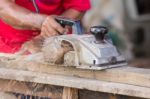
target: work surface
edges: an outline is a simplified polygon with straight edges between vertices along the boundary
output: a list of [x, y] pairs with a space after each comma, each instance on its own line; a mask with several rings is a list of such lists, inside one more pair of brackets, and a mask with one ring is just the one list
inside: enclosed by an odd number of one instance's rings
[[96, 71], [77, 69], [73, 67], [54, 66], [42, 63], [20, 60], [19, 61], [12, 58], [9, 59], [5, 58], [0, 58], [0, 78], [2, 79], [13, 80], [29, 82], [33, 82], [45, 84], [55, 85], [81, 89], [85, 89], [95, 91], [110, 93], [123, 95], [139, 97], [144, 98], [150, 98], [150, 70], [148, 69], [143, 69], [132, 67], [127, 66], [100, 71]]

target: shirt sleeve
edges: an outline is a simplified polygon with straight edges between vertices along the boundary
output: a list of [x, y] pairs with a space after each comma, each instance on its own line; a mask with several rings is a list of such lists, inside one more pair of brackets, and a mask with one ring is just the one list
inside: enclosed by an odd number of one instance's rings
[[88, 11], [86, 10], [90, 9], [91, 5], [90, 4], [90, 0], [64, 0], [63, 5], [64, 9], [66, 10], [71, 8], [82, 12], [83, 11]]

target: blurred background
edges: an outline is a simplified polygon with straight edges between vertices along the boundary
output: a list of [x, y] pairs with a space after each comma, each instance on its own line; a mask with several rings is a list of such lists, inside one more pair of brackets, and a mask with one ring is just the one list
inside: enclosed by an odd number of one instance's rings
[[150, 66], [150, 0], [91, 0], [92, 8], [86, 14], [83, 21], [84, 25], [85, 28], [88, 29], [92, 26], [97, 25], [103, 25], [109, 27], [109, 35], [110, 35], [112, 39], [114, 44], [119, 48], [121, 53], [126, 57], [129, 62], [137, 66], [139, 66], [143, 68], [150, 68], [147, 66]]

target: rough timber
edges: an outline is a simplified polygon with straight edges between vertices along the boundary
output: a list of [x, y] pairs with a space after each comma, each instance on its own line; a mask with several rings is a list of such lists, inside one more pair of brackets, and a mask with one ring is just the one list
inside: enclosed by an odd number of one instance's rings
[[0, 78], [2, 79], [9, 80], [13, 80], [27, 82], [32, 82], [51, 85], [62, 86], [67, 87], [63, 90], [67, 89], [71, 91], [66, 93], [68, 93], [75, 92], [69, 88], [84, 89], [101, 92], [117, 94], [144, 98], [150, 98], [150, 70], [148, 69], [142, 69], [128, 66], [100, 71], [83, 70], [72, 67], [54, 66], [42, 63], [26, 61], [21, 60], [19, 61], [13, 60], [6, 61], [8, 62], [1, 61], [0, 72]]

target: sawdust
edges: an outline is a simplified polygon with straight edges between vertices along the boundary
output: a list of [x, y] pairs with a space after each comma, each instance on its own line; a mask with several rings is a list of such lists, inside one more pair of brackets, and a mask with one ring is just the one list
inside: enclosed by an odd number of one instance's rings
[[[36, 37], [30, 41], [29, 41], [24, 44], [23, 45], [21, 49], [18, 53], [15, 54], [18, 55], [24, 55], [27, 53], [31, 53], [31, 55], [26, 55], [27, 56], [23, 58], [24, 60], [29, 61], [46, 62], [50, 64], [63, 64], [64, 62], [64, 58], [68, 52], [72, 51], [74, 50], [72, 44], [69, 42], [64, 40], [60, 41], [58, 38], [58, 36], [50, 37], [44, 40], [45, 39], [40, 36]], [[19, 61], [19, 59], [16, 60]], [[68, 59], [67, 57], [66, 59]]]
[[64, 65], [67, 66], [74, 66], [75, 64], [75, 52], [73, 51], [69, 51], [69, 52], [65, 54], [64, 59]]
[[41, 52], [42, 46], [44, 42], [44, 38], [42, 36], [38, 36], [32, 39], [33, 40], [27, 41], [27, 42], [23, 44], [21, 50], [16, 54], [23, 55], [27, 53], [32, 53], [32, 54]]
[[42, 51], [44, 56], [44, 60], [49, 63], [54, 64], [63, 64], [64, 62], [64, 55], [70, 51], [73, 51], [74, 50], [72, 44], [67, 41], [63, 40], [64, 41], [59, 41], [57, 37], [52, 37], [54, 38], [50, 37], [52, 38], [47, 39], [43, 47]]
[[[15, 68], [21, 68], [28, 69], [29, 67], [30, 66], [24, 67], [22, 65], [24, 61], [26, 65], [27, 62], [43, 63], [44, 65], [44, 63], [52, 65], [56, 65], [54, 64], [60, 65], [73, 66], [75, 63], [75, 54], [74, 49], [71, 43], [65, 40], [59, 41], [58, 37], [57, 36], [55, 37], [51, 37], [43, 41], [43, 39], [39, 37], [36, 38], [31, 41], [30, 41], [23, 45], [22, 49], [17, 53], [15, 54], [7, 54], [1, 53], [0, 56], [0, 67]], [[31, 54], [27, 55], [24, 53], [29, 52], [33, 54]], [[38, 48], [39, 50], [36, 49]]]
[[[28, 68], [31, 68], [32, 70], [32, 65], [31, 67], [32, 64], [31, 64], [28, 66], [23, 66], [23, 64], [27, 64], [31, 62], [33, 62], [34, 64], [34, 62], [38, 64], [43, 62], [44, 63], [42, 56], [42, 53], [36, 53], [38, 54], [24, 55], [7, 55], [7, 53], [5, 57], [5, 54], [0, 54], [0, 67], [5, 68], [20, 69], [28, 70]], [[34, 69], [36, 68], [33, 68], [33, 70]]]
[[14, 95], [10, 93], [0, 92], [0, 99], [16, 99], [18, 98]]

